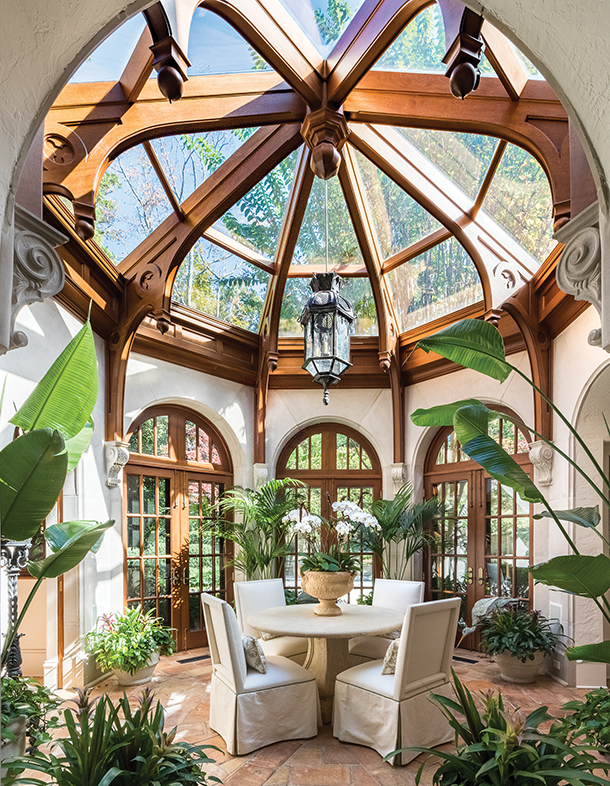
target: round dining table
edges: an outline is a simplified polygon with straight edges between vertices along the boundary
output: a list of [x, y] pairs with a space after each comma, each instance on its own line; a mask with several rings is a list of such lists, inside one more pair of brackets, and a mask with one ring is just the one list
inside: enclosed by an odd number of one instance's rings
[[304, 667], [312, 672], [316, 679], [319, 691], [323, 722], [330, 723], [332, 719], [332, 710], [336, 675], [351, 667], [348, 645], [349, 638], [368, 635], [382, 635], [401, 628], [404, 618], [404, 612], [380, 607], [341, 604], [342, 614], [334, 617], [322, 617], [314, 613], [315, 604], [303, 604], [277, 607], [254, 613], [248, 617], [248, 623], [257, 630], [281, 636], [292, 636], [308, 638], [309, 642]]

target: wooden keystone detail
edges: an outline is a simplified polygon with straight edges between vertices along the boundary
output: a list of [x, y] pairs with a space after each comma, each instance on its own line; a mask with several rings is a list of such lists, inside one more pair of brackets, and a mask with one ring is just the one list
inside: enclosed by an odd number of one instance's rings
[[349, 136], [349, 128], [343, 112], [330, 109], [327, 106], [307, 114], [302, 124], [301, 133], [305, 142], [312, 152], [311, 161], [311, 169], [320, 179], [327, 180], [337, 175], [342, 161], [340, 151]]

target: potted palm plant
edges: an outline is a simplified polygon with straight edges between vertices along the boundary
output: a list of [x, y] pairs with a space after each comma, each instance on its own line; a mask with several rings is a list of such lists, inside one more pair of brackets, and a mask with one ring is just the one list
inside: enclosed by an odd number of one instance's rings
[[366, 547], [378, 557], [382, 567], [382, 577], [386, 579], [404, 580], [409, 560], [429, 543], [429, 537], [426, 533], [427, 526], [439, 512], [440, 503], [437, 497], [417, 503], [412, 503], [413, 487], [409, 481], [399, 489], [392, 500], [374, 500], [370, 509], [378, 523], [379, 527], [365, 527], [364, 532], [364, 540]]
[[354, 585], [354, 577], [360, 566], [358, 559], [350, 553], [350, 542], [360, 528], [378, 528], [379, 524], [376, 519], [353, 502], [346, 500], [332, 503], [334, 520], [328, 521], [318, 516], [309, 513], [302, 507], [290, 511], [284, 518], [285, 523], [290, 525], [292, 534], [302, 536], [309, 543], [309, 553], [301, 553], [301, 585], [304, 592], [318, 600], [319, 604], [314, 609], [314, 613], [321, 616], [337, 616], [342, 614], [341, 607], [336, 603], [337, 599], [350, 592]]
[[285, 515], [294, 505], [294, 489], [305, 484], [301, 482], [287, 478], [270, 480], [255, 490], [240, 487], [236, 487], [225, 492], [217, 503], [217, 510], [226, 518], [219, 520], [209, 517], [208, 526], [215, 536], [231, 540], [237, 547], [237, 551], [233, 559], [227, 564], [242, 572], [247, 580], [265, 579], [274, 578], [281, 572], [284, 559], [290, 548], [287, 538], [288, 527], [284, 519]]
[[514, 604], [493, 610], [484, 621], [481, 645], [482, 650], [493, 657], [500, 670], [501, 678], [507, 682], [521, 684], [528, 684], [533, 682], [543, 662], [545, 654], [551, 654], [559, 642], [559, 637], [553, 630], [550, 622], [538, 611], [533, 611], [526, 607]]
[[102, 615], [97, 622], [96, 629], [87, 634], [87, 651], [94, 656], [97, 663], [104, 672], [114, 671], [121, 686], [141, 685], [149, 682], [161, 655], [169, 655], [175, 650], [175, 643], [170, 628], [164, 626], [161, 619], [153, 617], [152, 611], [145, 613], [138, 607], [134, 607], [121, 614]]

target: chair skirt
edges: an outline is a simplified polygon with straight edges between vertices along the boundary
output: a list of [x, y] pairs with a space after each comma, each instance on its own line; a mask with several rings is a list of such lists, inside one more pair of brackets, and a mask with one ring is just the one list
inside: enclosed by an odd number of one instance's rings
[[[335, 688], [333, 734], [342, 741], [366, 746], [376, 750], [382, 757], [404, 747], [434, 747], [454, 739], [454, 733], [445, 717], [436, 704], [429, 699], [429, 690], [400, 702], [389, 697], [337, 680]], [[418, 756], [419, 751], [406, 751], [390, 760], [392, 765], [404, 765]], [[453, 691], [448, 683], [433, 689], [434, 693], [453, 698]]]
[[259, 748], [284, 740], [311, 738], [316, 736], [321, 720], [317, 687], [315, 680], [238, 694], [214, 673], [211, 682], [210, 717], [209, 726], [225, 740], [230, 755], [244, 755]]

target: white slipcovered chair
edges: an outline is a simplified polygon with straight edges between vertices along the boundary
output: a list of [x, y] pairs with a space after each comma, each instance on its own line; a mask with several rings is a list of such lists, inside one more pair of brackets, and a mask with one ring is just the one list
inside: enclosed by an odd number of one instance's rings
[[[424, 594], [424, 582], [416, 581], [407, 581], [383, 579], [376, 579], [374, 584], [372, 605], [392, 609], [406, 613], [408, 607], [422, 602]], [[353, 663], [365, 662], [367, 660], [383, 659], [392, 639], [378, 636], [360, 636], [349, 640], [349, 651]]]
[[[429, 700], [430, 692], [452, 697], [450, 665], [454, 647], [461, 600], [456, 598], [411, 605], [406, 613], [401, 636], [394, 675], [382, 675], [383, 661], [379, 660], [360, 664], [338, 674], [335, 686], [333, 735], [343, 741], [371, 747], [383, 756], [401, 748], [412, 746], [433, 747], [453, 739], [454, 734], [445, 717], [435, 703]], [[391, 764], [406, 764], [418, 755], [418, 751], [407, 751], [391, 759]]]
[[248, 667], [245, 658], [240, 630], [233, 609], [226, 602], [203, 592], [201, 597], [213, 669], [211, 683], [210, 715], [209, 726], [224, 739], [230, 755], [243, 755], [257, 749], [280, 741], [315, 737], [321, 721], [319, 699], [315, 676], [301, 666], [284, 657], [270, 656], [267, 660], [267, 673], [263, 674]]
[[308, 647], [308, 638], [288, 636], [280, 636], [267, 640], [261, 639], [261, 631], [252, 628], [247, 621], [250, 615], [267, 609], [286, 605], [283, 581], [278, 578], [274, 579], [239, 582], [234, 583], [235, 603], [239, 627], [243, 633], [258, 638], [266, 656], [277, 655], [290, 658], [300, 665], [304, 663]]

